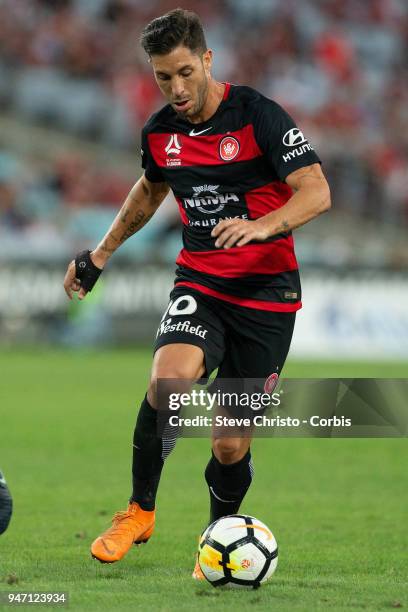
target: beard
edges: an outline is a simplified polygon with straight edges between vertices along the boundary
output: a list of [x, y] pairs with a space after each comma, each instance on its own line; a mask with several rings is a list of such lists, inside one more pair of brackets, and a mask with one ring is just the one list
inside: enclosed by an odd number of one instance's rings
[[186, 119], [193, 117], [200, 114], [205, 104], [207, 98], [209, 85], [208, 84], [208, 79], [204, 71], [202, 82], [198, 85], [197, 96], [197, 101], [193, 107], [187, 111], [176, 111], [181, 118]]

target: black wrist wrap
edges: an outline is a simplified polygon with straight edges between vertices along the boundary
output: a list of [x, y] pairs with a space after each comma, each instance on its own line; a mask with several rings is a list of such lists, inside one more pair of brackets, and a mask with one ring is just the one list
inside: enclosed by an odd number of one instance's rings
[[89, 250], [86, 250], [76, 255], [75, 260], [76, 273], [76, 277], [80, 280], [82, 288], [89, 292], [91, 291], [97, 281], [99, 277], [103, 270], [95, 266], [91, 259]]

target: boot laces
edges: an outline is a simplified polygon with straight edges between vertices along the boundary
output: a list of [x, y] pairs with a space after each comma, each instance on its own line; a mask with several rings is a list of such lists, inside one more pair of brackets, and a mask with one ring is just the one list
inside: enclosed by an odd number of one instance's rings
[[118, 533], [127, 533], [129, 530], [129, 526], [124, 523], [127, 519], [132, 519], [134, 527], [141, 527], [142, 525], [141, 521], [136, 519], [135, 513], [127, 510], [121, 511], [115, 513], [112, 519], [112, 525]]
[[128, 518], [132, 518], [132, 513], [126, 510], [124, 511], [119, 511], [115, 513], [112, 519], [112, 524], [117, 524]]

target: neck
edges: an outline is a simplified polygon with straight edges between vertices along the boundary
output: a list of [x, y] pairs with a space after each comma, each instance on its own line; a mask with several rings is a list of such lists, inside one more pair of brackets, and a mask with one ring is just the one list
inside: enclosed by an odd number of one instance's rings
[[201, 109], [200, 113], [189, 119], [191, 123], [201, 123], [208, 120], [214, 115], [218, 108], [223, 98], [225, 90], [225, 84], [216, 81], [210, 78], [208, 88], [207, 97], [202, 109]]

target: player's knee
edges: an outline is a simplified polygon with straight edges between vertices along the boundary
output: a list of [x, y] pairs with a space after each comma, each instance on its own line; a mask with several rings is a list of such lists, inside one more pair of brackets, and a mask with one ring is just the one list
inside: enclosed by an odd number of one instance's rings
[[156, 367], [154, 372], [151, 377], [152, 381], [156, 381], [159, 379], [186, 380], [196, 380], [199, 376], [199, 372], [200, 368], [193, 367], [188, 363], [168, 363]]
[[213, 440], [213, 452], [220, 463], [229, 464], [235, 463], [243, 457], [247, 450], [247, 445], [240, 439], [225, 437], [227, 438], [217, 438]]
[[157, 408], [160, 401], [165, 401], [165, 398], [173, 394], [180, 394], [189, 392], [195, 380], [199, 377], [191, 368], [185, 367], [181, 364], [179, 365], [175, 364], [161, 368], [157, 368], [151, 378], [148, 391], [148, 397], [149, 401], [153, 407]]

